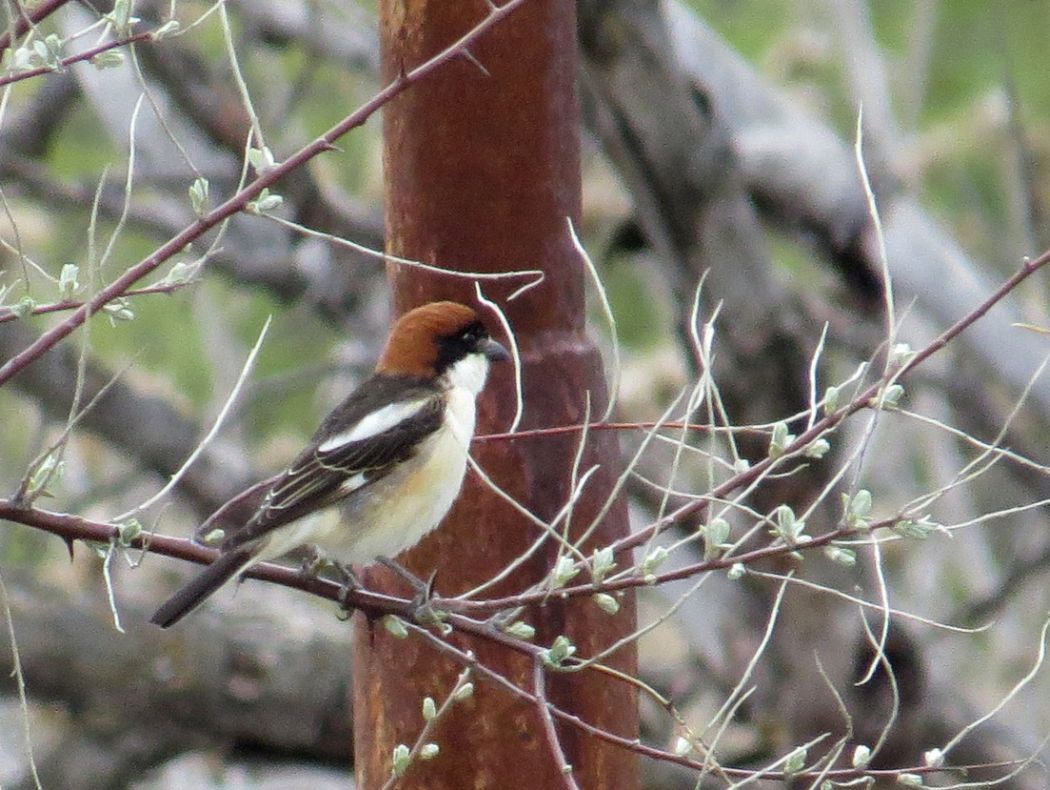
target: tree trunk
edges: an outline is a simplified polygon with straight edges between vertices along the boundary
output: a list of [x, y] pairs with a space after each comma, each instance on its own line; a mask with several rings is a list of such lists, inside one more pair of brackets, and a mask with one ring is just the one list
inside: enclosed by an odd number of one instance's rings
[[[579, 126], [574, 3], [569, 0], [530, 0], [486, 34], [471, 52], [488, 74], [466, 58], [454, 61], [386, 107], [384, 121], [388, 252], [453, 269], [491, 272], [543, 269], [545, 282], [509, 304], [505, 299], [523, 280], [484, 281], [485, 292], [505, 308], [522, 354], [525, 408], [522, 429], [582, 422], [589, 392], [592, 414], [600, 415], [607, 397], [599, 353], [585, 335], [584, 272], [567, 231], [567, 217], [578, 222], [580, 206]], [[527, 788], [561, 787], [565, 783], [534, 705], [475, 675], [476, 694], [440, 721], [432, 739], [442, 750], [436, 759], [411, 765], [398, 787], [492, 788], [510, 781]], [[451, 689], [461, 668], [418, 638], [399, 640], [359, 619], [355, 654], [355, 757], [360, 788], [377, 788], [389, 777], [394, 746], [414, 743], [423, 725], [421, 702], [426, 695], [441, 699]], [[494, 576], [542, 534], [469, 473], [461, 498], [441, 527], [401, 559], [422, 577], [437, 569], [437, 591], [443, 595], [459, 594]], [[568, 499], [578, 435], [474, 443], [474, 456], [501, 486], [542, 519], [551, 520]], [[482, 19], [488, 6], [482, 2], [383, 0], [381, 30], [385, 78], [392, 79], [444, 48]], [[638, 735], [634, 689], [596, 673], [548, 674], [546, 682], [549, 701], [594, 725], [632, 739]], [[631, 632], [635, 621], [633, 599], [625, 598], [617, 616], [606, 615], [591, 601], [553, 602], [520, 615], [536, 628], [536, 644], [547, 645], [563, 633], [585, 657]], [[636, 788], [636, 756], [558, 723], [557, 732], [574, 780], [584, 788]], [[391, 265], [397, 310], [440, 299], [475, 302], [473, 280]], [[573, 531], [584, 530], [605, 500], [616, 478], [619, 454], [615, 437], [604, 431], [590, 437], [580, 470], [601, 465], [572, 516]], [[448, 640], [527, 691], [533, 690], [532, 661], [499, 645], [454, 634]], [[507, 365], [496, 371], [480, 403], [478, 434], [506, 430], [515, 412], [513, 374]], [[549, 539], [544, 548], [490, 593], [512, 594], [546, 575], [558, 548]], [[619, 500], [584, 548], [587, 553], [626, 533], [626, 502]], [[404, 587], [384, 569], [373, 568], [367, 575], [368, 585], [404, 593]], [[636, 672], [633, 644], [606, 662], [625, 672]]]

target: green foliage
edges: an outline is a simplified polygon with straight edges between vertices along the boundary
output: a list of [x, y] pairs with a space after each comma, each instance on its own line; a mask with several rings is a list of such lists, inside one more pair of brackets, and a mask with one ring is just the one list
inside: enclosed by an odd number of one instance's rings
[[789, 27], [797, 13], [792, 4], [776, 0], [755, 0], [751, 2], [738, 2], [734, 0], [688, 0], [688, 4], [692, 7], [717, 31], [728, 40], [749, 60], [760, 59], [773, 40]]
[[619, 338], [625, 347], [639, 349], [653, 348], [666, 337], [666, 315], [662, 314], [661, 306], [656, 303], [647, 277], [651, 276], [650, 272], [640, 270], [636, 262], [613, 260], [604, 266], [602, 272], [603, 281], [613, 313], [617, 318], [617, 327]]

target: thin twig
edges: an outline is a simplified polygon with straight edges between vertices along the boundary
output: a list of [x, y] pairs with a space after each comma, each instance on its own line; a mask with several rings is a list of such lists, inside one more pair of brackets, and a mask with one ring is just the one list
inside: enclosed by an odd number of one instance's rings
[[74, 64], [92, 59], [101, 53], [140, 42], [151, 42], [157, 40], [154, 35], [154, 31], [145, 31], [101, 44], [74, 55], [58, 60], [56, 65], [47, 65], [21, 71], [0, 77], [0, 87], [32, 78], [62, 70]]
[[559, 773], [563, 780], [564, 787], [570, 790], [580, 790], [572, 774], [573, 768], [566, 759], [550, 710], [550, 704], [546, 695], [546, 686], [544, 668], [544, 663], [538, 655], [533, 661], [533, 692], [536, 710], [542, 724], [545, 737]]
[[[196, 280], [189, 279], [184, 281], [166, 283], [134, 289], [130, 289], [121, 296], [128, 297], [156, 294], [171, 294], [185, 286], [196, 282]], [[84, 305], [85, 301], [68, 299], [37, 306], [28, 311], [28, 315], [39, 315], [78, 309]], [[0, 307], [0, 323], [4, 323], [22, 318], [24, 314], [20, 311], [10, 307]]]

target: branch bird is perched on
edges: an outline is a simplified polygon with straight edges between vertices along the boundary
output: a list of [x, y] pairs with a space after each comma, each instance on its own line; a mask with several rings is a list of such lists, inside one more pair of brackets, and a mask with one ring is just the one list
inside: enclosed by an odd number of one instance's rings
[[312, 544], [343, 567], [393, 556], [417, 543], [444, 518], [461, 488], [475, 423], [475, 399], [485, 384], [490, 361], [509, 359], [506, 349], [491, 338], [473, 308], [454, 302], [436, 302], [412, 310], [395, 322], [374, 374], [326, 417], [306, 448], [269, 486], [260, 506], [246, 523], [224, 535], [218, 558], [159, 608], [150, 621], [166, 629], [192, 611], [220, 587], [251, 564], [278, 557], [298, 547]]

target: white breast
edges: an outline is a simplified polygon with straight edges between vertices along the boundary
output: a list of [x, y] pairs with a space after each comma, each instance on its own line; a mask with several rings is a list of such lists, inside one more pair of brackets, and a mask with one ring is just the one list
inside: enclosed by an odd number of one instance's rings
[[[452, 365], [445, 374], [452, 389], [463, 389], [470, 393], [472, 398], [481, 392], [485, 384], [490, 364], [488, 359], [482, 353], [470, 353]], [[471, 423], [471, 431], [473, 431], [473, 417]]]

